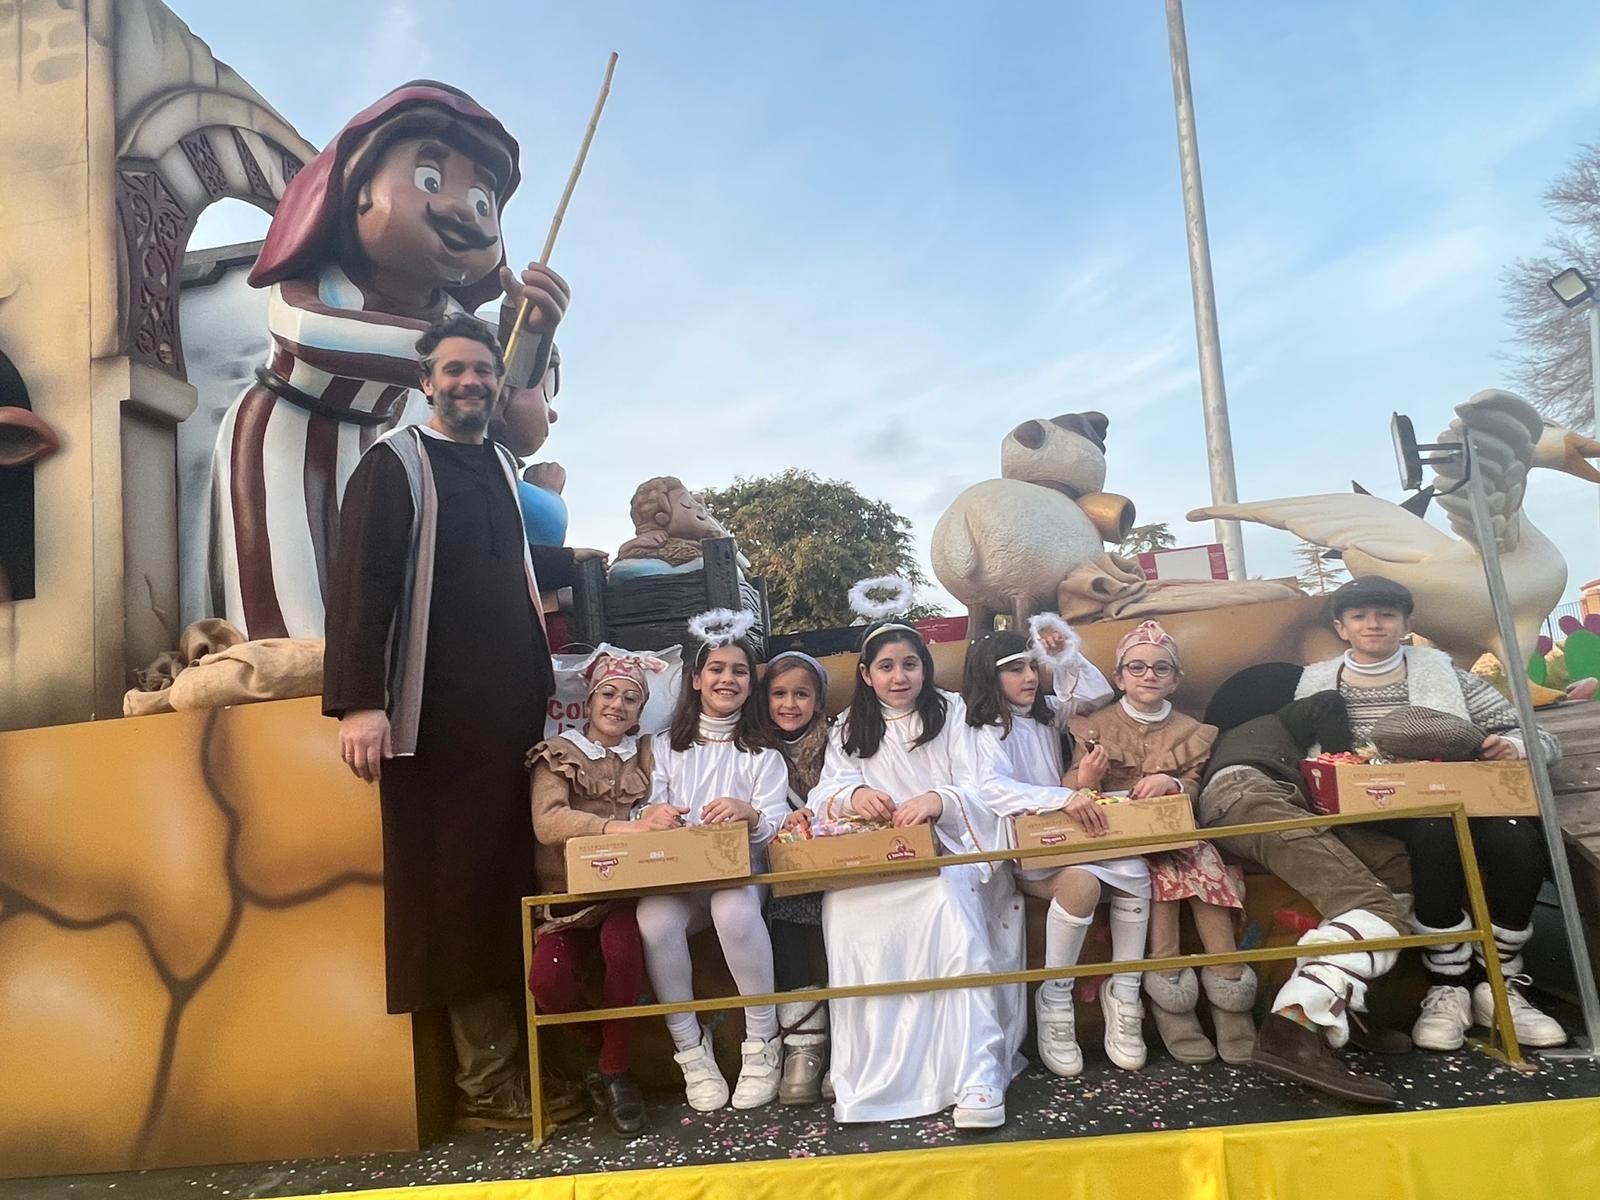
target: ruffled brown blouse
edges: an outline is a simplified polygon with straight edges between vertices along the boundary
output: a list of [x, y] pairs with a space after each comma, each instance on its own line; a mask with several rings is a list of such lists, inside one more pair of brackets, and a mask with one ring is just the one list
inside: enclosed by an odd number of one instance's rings
[[636, 754], [627, 759], [608, 749], [602, 757], [592, 758], [569, 739], [559, 736], [542, 741], [530, 751], [532, 821], [537, 841], [535, 865], [541, 891], [558, 894], [567, 890], [565, 843], [573, 837], [602, 834], [607, 821], [630, 819], [632, 808], [649, 794], [653, 764], [653, 753], [649, 736], [640, 737]]
[[1164, 773], [1178, 780], [1192, 801], [1197, 796], [1200, 776], [1219, 731], [1175, 710], [1164, 720], [1147, 725], [1128, 716], [1119, 703], [1113, 703], [1095, 712], [1070, 718], [1069, 727], [1074, 739], [1073, 764], [1083, 757], [1095, 742], [1105, 747], [1111, 762], [1099, 789], [1108, 792], [1128, 790], [1140, 777]]

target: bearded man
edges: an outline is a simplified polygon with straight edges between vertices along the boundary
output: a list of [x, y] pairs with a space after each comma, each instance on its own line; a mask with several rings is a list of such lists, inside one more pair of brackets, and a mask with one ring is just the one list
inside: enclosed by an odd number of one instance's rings
[[383, 826], [388, 1003], [391, 1013], [445, 1006], [457, 1052], [461, 1118], [470, 1127], [516, 1127], [530, 1120], [526, 1068], [520, 1045], [524, 1026], [519, 900], [534, 891], [534, 843], [524, 758], [540, 737], [554, 679], [538, 590], [571, 583], [571, 563], [599, 552], [528, 546], [519, 512], [517, 463], [508, 449], [485, 436], [503, 363], [498, 340], [479, 320], [460, 313], [434, 324], [417, 342], [421, 387], [432, 409], [427, 423], [387, 433], [363, 455], [346, 489], [327, 625], [324, 712], [340, 719], [340, 752], [355, 775], [379, 783]]

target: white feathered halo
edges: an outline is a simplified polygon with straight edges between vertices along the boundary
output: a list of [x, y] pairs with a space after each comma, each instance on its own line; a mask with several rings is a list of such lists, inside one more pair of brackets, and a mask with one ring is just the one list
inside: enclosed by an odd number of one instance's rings
[[[1029, 646], [1036, 660], [1056, 669], [1072, 668], [1082, 660], [1081, 638], [1064, 619], [1053, 613], [1043, 612], [1031, 617], [1029, 621]], [[1047, 633], [1059, 634], [1064, 640], [1064, 645], [1059, 652], [1053, 654], [1047, 651], [1043, 643], [1043, 636]]]
[[860, 580], [848, 592], [848, 602], [851, 610], [869, 622], [884, 620], [902, 615], [910, 609], [914, 601], [914, 586], [900, 576], [886, 575]]
[[734, 644], [746, 636], [755, 623], [755, 615], [750, 611], [718, 608], [700, 614], [688, 621], [688, 632], [698, 640], [708, 649], [715, 649]]

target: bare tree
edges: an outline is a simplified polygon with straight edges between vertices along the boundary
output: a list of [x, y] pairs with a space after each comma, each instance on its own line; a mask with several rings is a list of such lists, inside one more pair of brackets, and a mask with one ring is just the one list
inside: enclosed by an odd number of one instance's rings
[[1588, 430], [1593, 424], [1594, 404], [1586, 311], [1565, 308], [1548, 288], [1548, 281], [1563, 268], [1576, 266], [1589, 278], [1600, 282], [1600, 143], [1583, 146], [1568, 167], [1544, 192], [1545, 209], [1558, 225], [1546, 240], [1545, 254], [1515, 261], [1501, 272], [1501, 282], [1507, 317], [1516, 332], [1512, 354], [1514, 386], [1548, 419], [1577, 430]]

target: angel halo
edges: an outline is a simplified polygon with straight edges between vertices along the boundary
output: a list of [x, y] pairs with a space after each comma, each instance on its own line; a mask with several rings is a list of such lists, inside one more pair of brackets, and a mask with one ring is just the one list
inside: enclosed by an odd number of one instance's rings
[[731, 645], [744, 639], [754, 625], [755, 617], [750, 611], [718, 608], [697, 615], [688, 622], [688, 632], [702, 644], [696, 658], [701, 658], [712, 650]]

